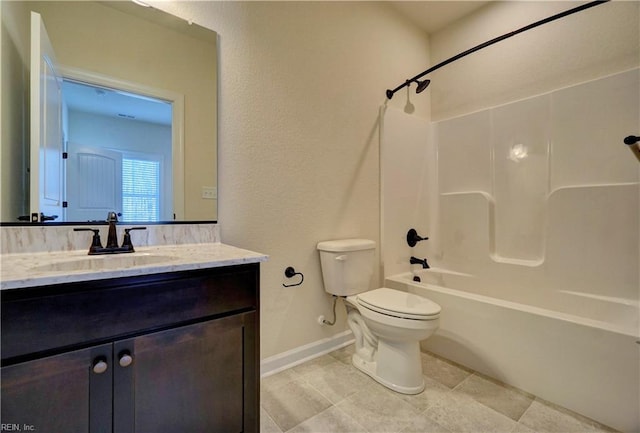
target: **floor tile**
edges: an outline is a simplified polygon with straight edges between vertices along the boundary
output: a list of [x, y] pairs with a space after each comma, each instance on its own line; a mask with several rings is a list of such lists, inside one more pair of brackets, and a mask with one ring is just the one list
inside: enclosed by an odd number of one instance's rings
[[428, 417], [432, 419], [442, 426], [453, 432], [466, 433], [509, 433], [515, 428], [516, 422], [502, 414], [497, 412], [490, 408], [461, 393], [452, 392], [448, 394], [440, 401], [423, 413]]
[[351, 345], [261, 380], [261, 433], [344, 433], [364, 432], [372, 433], [610, 433], [614, 431], [591, 420], [465, 368], [431, 353], [422, 353], [422, 364], [426, 385], [425, 391], [417, 395], [405, 395], [389, 390], [352, 366], [351, 361], [355, 346]]
[[522, 415], [531, 404], [533, 402], [534, 396], [482, 376], [474, 373], [457, 386], [454, 391], [466, 394], [483, 404], [503, 414], [516, 421], [518, 421]]
[[351, 364], [352, 362], [351, 360], [352, 356], [355, 352], [355, 345], [351, 344], [328, 354], [333, 357], [339, 361], [346, 364]]
[[324, 411], [310, 418], [287, 432], [288, 433], [366, 433], [366, 430], [352, 418], [336, 407], [332, 406]]
[[401, 394], [386, 388], [384, 388], [387, 392], [398, 397], [412, 406], [421, 412], [427, 409], [437, 402], [443, 399], [446, 394], [453, 392], [450, 388], [436, 381], [425, 376], [424, 378], [425, 382], [425, 389], [422, 393], [413, 395]]
[[424, 375], [445, 385], [451, 388], [455, 387], [472, 373], [471, 371], [461, 366], [455, 364], [451, 362], [435, 356], [429, 353], [422, 353], [421, 356], [422, 370]]
[[369, 384], [372, 379], [362, 373], [351, 365], [346, 365], [340, 362], [336, 361], [321, 368], [315, 370], [308, 374], [303, 376], [303, 379], [334, 404], [339, 402], [362, 389]]
[[609, 433], [615, 431], [593, 421], [572, 412], [536, 398], [520, 419], [520, 423], [537, 432], [552, 433], [591, 433], [595, 432], [600, 433]]
[[260, 413], [260, 433], [283, 433], [281, 429], [277, 425], [271, 418], [265, 410], [261, 406]]
[[454, 433], [439, 424], [435, 421], [424, 414], [420, 414], [412, 419], [407, 427], [400, 432], [403, 433]]
[[512, 429], [510, 433], [545, 433], [543, 432], [537, 432], [533, 430], [521, 423], [517, 423], [513, 430]]
[[398, 397], [390, 394], [378, 383], [372, 383], [351, 396], [345, 399], [336, 405], [340, 409], [353, 418], [371, 433], [397, 433], [408, 426], [410, 422], [415, 416], [419, 414], [419, 411]]
[[261, 405], [268, 414], [283, 431], [287, 431], [302, 422], [316, 415], [331, 406], [330, 401], [325, 398], [308, 384], [300, 379], [272, 389], [264, 390], [261, 395]]
[[338, 362], [336, 358], [328, 355], [323, 355], [318, 357], [299, 365], [292, 367], [293, 371], [301, 376], [303, 376], [314, 371], [330, 364]]
[[288, 369], [272, 375], [261, 379], [260, 384], [262, 391], [279, 387], [291, 382], [299, 378], [299, 374], [291, 369]]

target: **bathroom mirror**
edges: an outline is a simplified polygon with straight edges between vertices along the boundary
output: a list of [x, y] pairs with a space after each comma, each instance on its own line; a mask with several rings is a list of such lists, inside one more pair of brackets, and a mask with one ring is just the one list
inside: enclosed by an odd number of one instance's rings
[[[64, 79], [97, 86], [94, 92], [98, 99], [128, 93], [136, 94], [139, 100], [158, 98], [184, 114], [170, 116], [170, 124], [164, 127], [170, 131], [173, 156], [165, 157], [164, 164], [169, 167], [168, 180], [158, 183], [160, 189], [169, 188], [159, 194], [166, 210], [156, 221], [217, 221], [217, 34], [212, 31], [153, 8], [123, 1], [96, 2], [92, 1], [17, 1], [1, 3], [2, 31], [2, 148], [0, 153], [2, 157], [0, 209], [2, 223], [16, 223], [17, 217], [30, 214], [30, 104], [30, 11], [37, 12], [41, 17], [54, 50], [59, 71]], [[94, 145], [93, 141], [112, 142], [100, 145], [119, 152], [125, 146], [120, 133], [121, 125], [132, 125], [143, 117], [125, 108], [113, 109], [110, 115], [79, 108], [78, 103], [63, 103], [62, 117], [65, 150], [70, 149], [69, 142], [81, 149]], [[75, 174], [69, 179], [70, 155], [61, 166], [61, 199], [67, 201], [69, 190], [90, 182]], [[68, 219], [66, 203], [62, 213], [54, 222], [82, 222], [103, 218], [78, 216]], [[128, 156], [142, 154], [138, 148], [124, 150]], [[99, 139], [87, 138], [87, 131], [92, 131]], [[99, 104], [94, 101], [87, 105], [94, 108]], [[140, 173], [140, 167], [134, 167], [133, 173]], [[144, 118], [140, 124], [150, 121]]]

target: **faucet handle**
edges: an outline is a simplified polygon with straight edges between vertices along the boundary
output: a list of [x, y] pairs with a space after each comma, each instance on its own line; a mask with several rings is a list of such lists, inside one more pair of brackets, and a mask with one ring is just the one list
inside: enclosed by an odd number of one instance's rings
[[146, 227], [130, 227], [132, 228], [128, 228], [124, 229], [124, 236], [122, 246], [122, 248], [126, 248], [131, 252], [135, 252], [133, 245], [131, 241], [130, 231], [133, 230], [146, 230]]
[[103, 248], [100, 237], [99, 231], [98, 229], [86, 228], [74, 228], [74, 231], [92, 231], [93, 233], [92, 243], [89, 250], [89, 254], [93, 254], [94, 253], [98, 250]]
[[407, 242], [410, 247], [414, 247], [417, 243], [423, 240], [428, 240], [428, 237], [423, 237], [419, 236], [416, 230], [412, 228], [407, 232], [406, 238]]

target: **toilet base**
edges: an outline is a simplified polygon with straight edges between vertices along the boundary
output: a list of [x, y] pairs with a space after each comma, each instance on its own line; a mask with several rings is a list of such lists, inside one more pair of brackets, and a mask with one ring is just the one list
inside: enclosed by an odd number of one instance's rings
[[365, 360], [356, 353], [352, 357], [352, 364], [361, 371], [388, 388], [399, 393], [412, 395], [421, 393], [425, 388], [425, 384], [422, 374], [419, 351], [419, 345], [417, 342], [407, 343], [394, 343], [390, 344], [383, 341], [379, 341], [377, 354], [374, 361], [369, 361]]

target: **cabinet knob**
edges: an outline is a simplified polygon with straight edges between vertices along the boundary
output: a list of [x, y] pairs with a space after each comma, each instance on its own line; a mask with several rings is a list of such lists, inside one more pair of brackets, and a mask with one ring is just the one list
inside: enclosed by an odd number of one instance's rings
[[133, 360], [133, 358], [130, 353], [129, 351], [124, 351], [120, 353], [119, 358], [119, 365], [122, 367], [127, 367], [132, 364]]
[[97, 374], [101, 374], [107, 371], [108, 367], [108, 365], [105, 358], [98, 358], [94, 361], [93, 366], [93, 372]]

